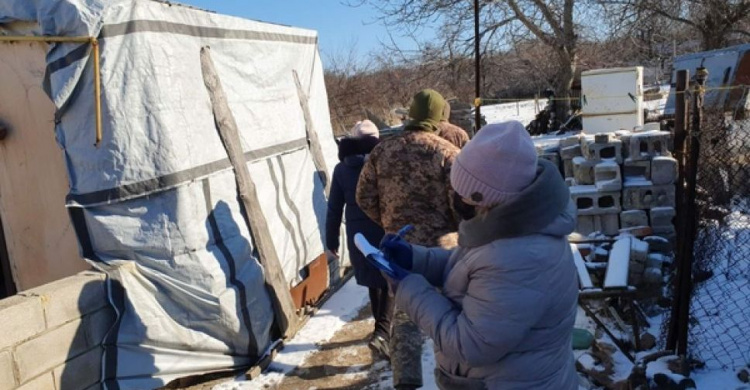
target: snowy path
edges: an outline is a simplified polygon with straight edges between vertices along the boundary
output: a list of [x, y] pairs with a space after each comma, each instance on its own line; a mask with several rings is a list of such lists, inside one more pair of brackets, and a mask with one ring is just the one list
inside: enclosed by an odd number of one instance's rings
[[[217, 385], [213, 390], [251, 390], [260, 389], [345, 388], [392, 389], [392, 374], [387, 362], [381, 360], [373, 361], [366, 345], [372, 329], [372, 320], [369, 315], [367, 290], [351, 280], [334, 294], [277, 356], [269, 368], [259, 377], [251, 382], [240, 378]], [[437, 390], [433, 376], [434, 362], [431, 343], [428, 339], [423, 349], [423, 369], [425, 386], [421, 389]]]

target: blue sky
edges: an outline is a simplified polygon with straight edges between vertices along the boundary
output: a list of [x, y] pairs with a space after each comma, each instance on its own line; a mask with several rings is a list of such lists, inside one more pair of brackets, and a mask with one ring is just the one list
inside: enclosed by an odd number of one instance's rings
[[[368, 5], [353, 7], [343, 4], [343, 0], [178, 0], [178, 2], [221, 13], [251, 19], [283, 24], [316, 30], [319, 32], [320, 48], [324, 62], [329, 57], [338, 53], [348, 52], [352, 45], [356, 45], [357, 53], [362, 56], [361, 61], [366, 61], [366, 54], [381, 47], [379, 41], [390, 42], [388, 30], [378, 19], [379, 15], [376, 9]], [[392, 33], [401, 48], [413, 48], [414, 44], [410, 40], [398, 36], [397, 32]]]

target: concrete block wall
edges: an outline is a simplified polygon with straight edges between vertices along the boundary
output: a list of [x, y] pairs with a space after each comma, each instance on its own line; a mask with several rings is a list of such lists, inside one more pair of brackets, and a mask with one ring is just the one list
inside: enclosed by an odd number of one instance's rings
[[655, 130], [645, 126], [632, 131], [622, 130], [612, 134], [598, 134], [594, 136], [573, 136], [561, 139], [557, 149], [560, 158], [553, 157], [549, 148], [544, 151], [544, 158], [551, 161], [560, 161], [560, 167], [570, 188], [572, 197], [578, 208], [578, 233], [585, 236], [597, 232], [615, 236], [621, 232], [633, 232], [644, 227], [650, 227], [654, 233], [673, 240], [675, 230], [671, 219], [674, 215], [675, 197], [675, 183], [677, 176], [677, 162], [671, 155], [672, 140], [669, 132]]
[[88, 271], [30, 290], [0, 301], [0, 390], [55, 390], [98, 389], [101, 376], [102, 358], [102, 341], [114, 322], [115, 316], [107, 301], [104, 273]]

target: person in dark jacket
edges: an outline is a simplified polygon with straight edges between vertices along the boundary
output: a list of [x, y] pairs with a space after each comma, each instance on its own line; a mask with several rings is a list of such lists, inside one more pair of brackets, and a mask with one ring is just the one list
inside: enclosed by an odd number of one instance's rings
[[378, 269], [371, 265], [353, 243], [353, 238], [356, 233], [362, 233], [369, 242], [379, 243], [384, 234], [383, 228], [369, 218], [358, 206], [355, 199], [360, 172], [368, 155], [379, 142], [379, 131], [371, 121], [366, 120], [356, 124], [351, 131], [351, 136], [342, 139], [339, 143], [339, 162], [334, 169], [328, 204], [326, 224], [326, 247], [334, 256], [338, 256], [340, 231], [342, 216], [345, 209], [346, 231], [350, 261], [354, 268], [356, 282], [360, 285], [368, 288], [375, 325], [373, 336], [370, 342], [370, 348], [387, 357], [391, 322], [394, 304], [393, 299], [389, 294], [386, 282]]

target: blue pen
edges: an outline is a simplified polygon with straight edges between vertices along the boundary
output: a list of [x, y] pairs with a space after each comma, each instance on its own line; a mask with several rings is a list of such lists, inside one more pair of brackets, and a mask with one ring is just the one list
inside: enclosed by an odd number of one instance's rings
[[397, 234], [398, 237], [402, 238], [412, 230], [414, 229], [413, 225], [409, 224], [407, 224], [398, 231]]

